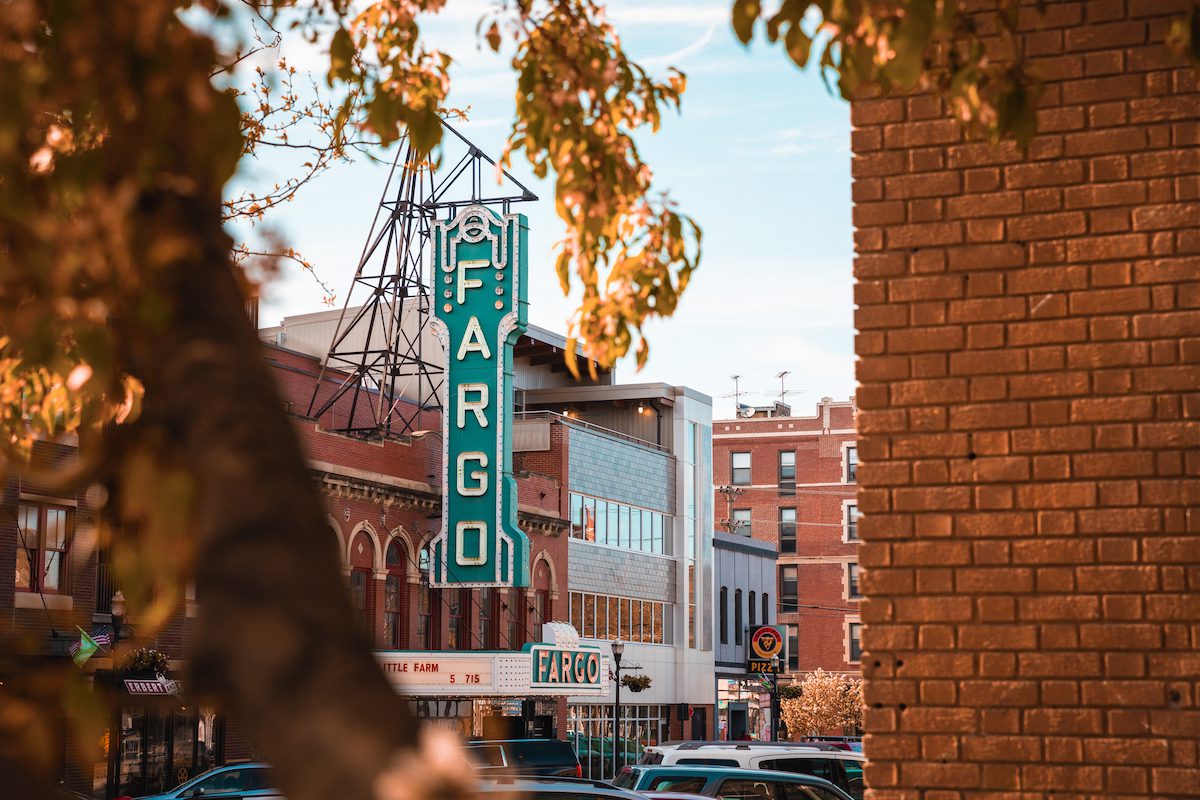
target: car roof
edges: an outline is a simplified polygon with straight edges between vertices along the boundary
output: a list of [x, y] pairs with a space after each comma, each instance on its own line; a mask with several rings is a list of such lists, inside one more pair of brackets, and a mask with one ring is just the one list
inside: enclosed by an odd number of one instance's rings
[[754, 747], [750, 748], [713, 746], [706, 748], [674, 748], [662, 754], [664, 758], [668, 756], [686, 758], [690, 757], [703, 758], [712, 758], [719, 757], [723, 754], [743, 754], [750, 757], [765, 757], [776, 758], [789, 756], [803, 758], [828, 758], [859, 761], [863, 759], [862, 753], [833, 747], [826, 748], [798, 747]]
[[528, 794], [534, 792], [560, 792], [577, 795], [586, 787], [588, 793], [626, 800], [643, 800], [642, 796], [635, 792], [618, 788], [604, 782], [584, 779], [557, 778], [553, 777], [539, 778], [528, 776], [496, 777], [487, 776], [480, 778], [477, 787], [480, 791]]
[[822, 751], [831, 751], [840, 749], [826, 742], [757, 741], [753, 740], [714, 740], [704, 741], [669, 742], [645, 748], [656, 752], [669, 751], [689, 751], [710, 748], [717, 748], [742, 750], [775, 749]]
[[658, 773], [663, 772], [704, 775], [714, 775], [722, 777], [754, 778], [784, 780], [800, 783], [816, 782], [818, 786], [830, 783], [819, 777], [803, 773], [721, 766], [717, 765], [635, 765], [638, 769], [648, 772]]

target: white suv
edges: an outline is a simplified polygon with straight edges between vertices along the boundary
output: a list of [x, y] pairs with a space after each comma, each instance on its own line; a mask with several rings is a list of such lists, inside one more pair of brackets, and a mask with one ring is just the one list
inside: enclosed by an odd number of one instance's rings
[[811, 743], [765, 742], [682, 742], [646, 747], [639, 764], [723, 766], [810, 774], [827, 780], [844, 790], [857, 800], [862, 800], [864, 792], [862, 767], [865, 760], [862, 754]]

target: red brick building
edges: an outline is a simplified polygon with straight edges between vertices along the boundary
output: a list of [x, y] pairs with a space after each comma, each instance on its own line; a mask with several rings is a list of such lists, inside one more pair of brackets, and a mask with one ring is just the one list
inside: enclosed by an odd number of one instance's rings
[[860, 632], [858, 593], [855, 416], [854, 402], [823, 398], [812, 417], [794, 416], [786, 405], [746, 410], [748, 416], [713, 422], [714, 506], [716, 528], [774, 543], [779, 549], [774, 607], [788, 634], [788, 672], [797, 677], [816, 668], [840, 672], [856, 672], [859, 666]]
[[1200, 796], [1200, 712], [1197, 700], [1200, 551], [1197, 540], [1200, 461], [1200, 92], [1195, 71], [1165, 48], [1168, 32], [1195, 4], [1178, 0], [1095, 0], [1021, 4], [1017, 42], [1000, 37], [993, 4], [974, 3], [977, 28], [997, 55], [1020, 48], [1046, 82], [1038, 113], [1038, 133], [1028, 150], [965, 140], [946, 106], [929, 96], [864, 99], [852, 105], [859, 421], [865, 688], [869, 797], [900, 800], [970, 800], [974, 798], [1195, 798]]

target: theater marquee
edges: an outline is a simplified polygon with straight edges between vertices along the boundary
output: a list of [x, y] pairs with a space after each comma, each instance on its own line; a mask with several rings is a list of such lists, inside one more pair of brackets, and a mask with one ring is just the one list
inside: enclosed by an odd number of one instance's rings
[[446, 351], [446, 398], [443, 408], [444, 468], [441, 531], [432, 541], [433, 559], [430, 582], [435, 586], [500, 587], [529, 585], [529, 542], [517, 525], [517, 485], [511, 473], [511, 433], [513, 421], [513, 346], [527, 326], [526, 275], [527, 220], [520, 214], [497, 215], [483, 206], [468, 206], [449, 222], [434, 224], [435, 308], [434, 329]]
[[526, 644], [524, 651], [479, 652], [413, 651], [376, 651], [376, 657], [385, 675], [393, 684], [400, 695], [414, 697], [491, 697], [603, 696], [607, 690], [607, 672], [602, 651], [597, 647], [578, 644], [578, 636], [568, 624], [552, 623], [543, 629], [560, 628], [559, 635], [545, 636], [550, 641]]

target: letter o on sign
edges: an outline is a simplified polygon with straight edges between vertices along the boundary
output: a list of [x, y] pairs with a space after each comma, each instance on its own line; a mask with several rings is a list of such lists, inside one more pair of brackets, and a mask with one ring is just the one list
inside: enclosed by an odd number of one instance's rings
[[600, 657], [598, 653], [591, 653], [587, 655], [586, 666], [586, 677], [589, 684], [599, 683], [600, 677]]

